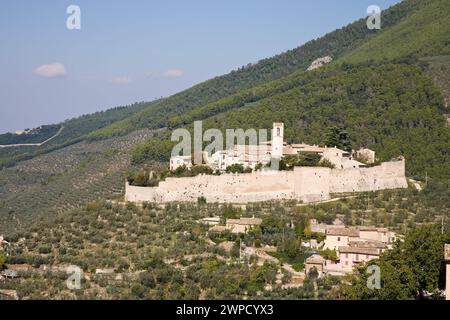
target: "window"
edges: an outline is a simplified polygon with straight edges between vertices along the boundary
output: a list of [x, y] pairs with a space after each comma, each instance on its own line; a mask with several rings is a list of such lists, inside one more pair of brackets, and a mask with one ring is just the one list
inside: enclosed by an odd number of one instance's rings
[[280, 136], [281, 132], [280, 128], [278, 126], [277, 131], [277, 136]]
[[356, 254], [356, 261], [360, 260], [359, 259], [359, 254]]
[[340, 236], [339, 238], [338, 236], [337, 241], [339, 241], [340, 243], [341, 239]]
[[345, 256], [346, 258], [347, 260], [349, 256], [348, 257], [348, 253], [347, 252]]

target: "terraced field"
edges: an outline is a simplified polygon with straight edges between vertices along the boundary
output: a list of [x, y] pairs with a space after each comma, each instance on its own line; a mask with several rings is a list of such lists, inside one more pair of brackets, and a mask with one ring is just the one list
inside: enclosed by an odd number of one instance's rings
[[144, 129], [125, 136], [96, 142], [82, 142], [20, 163], [14, 167], [0, 170], [0, 234], [15, 231], [53, 217], [56, 213], [74, 208], [91, 200], [102, 198], [111, 198], [122, 194], [124, 186], [124, 172], [130, 167], [129, 154], [134, 145], [147, 139], [152, 135], [152, 131]]

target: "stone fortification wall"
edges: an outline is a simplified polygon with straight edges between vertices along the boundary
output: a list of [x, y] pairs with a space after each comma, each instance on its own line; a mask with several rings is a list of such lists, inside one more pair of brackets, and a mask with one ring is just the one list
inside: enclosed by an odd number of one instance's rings
[[405, 164], [404, 160], [383, 163], [379, 166], [367, 168], [334, 169], [318, 167], [297, 167], [292, 171], [283, 171], [268, 173], [259, 172], [248, 174], [226, 174], [218, 176], [203, 175], [189, 178], [168, 178], [156, 187], [137, 187], [126, 185], [125, 200], [135, 202], [149, 201], [154, 202], [196, 201], [200, 197], [205, 197], [208, 202], [221, 202], [246, 203], [272, 200], [293, 199], [301, 200], [305, 202], [312, 202], [330, 199], [330, 193], [363, 192], [387, 189], [406, 188], [407, 184], [405, 173]]

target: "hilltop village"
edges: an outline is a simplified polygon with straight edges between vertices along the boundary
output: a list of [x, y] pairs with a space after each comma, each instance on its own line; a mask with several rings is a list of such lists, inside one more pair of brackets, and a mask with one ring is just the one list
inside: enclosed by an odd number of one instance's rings
[[[334, 147], [300, 144], [289, 144], [284, 141], [284, 123], [273, 123], [271, 141], [257, 145], [236, 145], [229, 150], [218, 151], [210, 155], [204, 153], [203, 158], [206, 166], [218, 174], [212, 175], [203, 174], [191, 177], [169, 177], [154, 187], [142, 187], [126, 184], [125, 201], [134, 202], [194, 202], [201, 198], [209, 202], [228, 203], [245, 203], [276, 200], [293, 200], [311, 202], [330, 200], [332, 194], [362, 192], [390, 189], [407, 188], [407, 181], [405, 175], [405, 159], [401, 157], [375, 165], [376, 156], [374, 151], [364, 148], [350, 152]], [[280, 161], [303, 154], [315, 155], [320, 159], [315, 166], [298, 166], [294, 164], [291, 170], [271, 170], [267, 168], [273, 160]], [[189, 170], [193, 168], [191, 157], [175, 156], [170, 159], [169, 170], [174, 171], [181, 168]], [[246, 173], [227, 173], [229, 169], [237, 166], [243, 168]]]

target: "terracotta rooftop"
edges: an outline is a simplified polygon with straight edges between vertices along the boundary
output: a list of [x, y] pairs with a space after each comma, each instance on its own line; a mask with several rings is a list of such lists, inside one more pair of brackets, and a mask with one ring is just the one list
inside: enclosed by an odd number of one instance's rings
[[314, 254], [306, 259], [306, 263], [313, 264], [320, 264], [324, 263], [325, 259], [321, 256], [317, 254]]
[[374, 231], [383, 232], [387, 232], [389, 231], [388, 228], [382, 228], [380, 227], [378, 228], [374, 226], [360, 226], [357, 228], [361, 231]]
[[245, 218], [235, 219], [227, 219], [226, 223], [229, 224], [250, 225], [259, 225], [262, 223], [262, 219], [258, 218], [247, 218], [243, 217]]
[[219, 226], [218, 225], [211, 227], [209, 230], [209, 231], [214, 232], [223, 232], [227, 230], [228, 229], [224, 226]]
[[380, 241], [370, 240], [367, 240], [363, 241], [350, 241], [349, 244], [350, 247], [367, 248], [372, 248], [383, 249], [387, 248], [387, 245], [384, 243]]
[[291, 145], [294, 150], [295, 148], [297, 152], [315, 152], [320, 153], [324, 152], [326, 148], [315, 145], [301, 144], [293, 144]]
[[378, 249], [374, 248], [369, 248], [351, 247], [339, 247], [339, 253], [350, 253], [359, 254], [372, 255], [379, 256], [379, 252]]
[[329, 235], [340, 236], [359, 237], [359, 230], [352, 228], [336, 227], [338, 228], [328, 228], [326, 234]]

